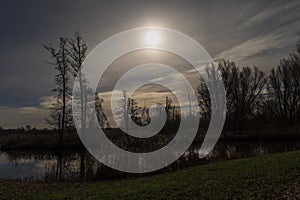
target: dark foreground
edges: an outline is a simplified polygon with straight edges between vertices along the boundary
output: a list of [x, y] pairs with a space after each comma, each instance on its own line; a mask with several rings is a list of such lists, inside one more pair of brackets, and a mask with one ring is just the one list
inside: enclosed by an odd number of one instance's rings
[[130, 179], [118, 181], [109, 181], [93, 183], [30, 183], [0, 180], [0, 198], [3, 199], [171, 199], [197, 199], [201, 198], [210, 199], [230, 199], [234, 198], [269, 199], [300, 199], [300, 151], [296, 151], [251, 158], [226, 161], [194, 167], [185, 170], [142, 178]]

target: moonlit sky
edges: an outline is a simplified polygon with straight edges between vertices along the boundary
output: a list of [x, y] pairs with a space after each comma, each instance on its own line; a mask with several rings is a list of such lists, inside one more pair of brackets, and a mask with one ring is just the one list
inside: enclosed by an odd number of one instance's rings
[[[192, 1], [145, 1], [141, 0], [135, 1], [57, 1], [6, 1], [1, 3], [0, 14], [1, 35], [0, 40], [0, 88], [1, 92], [0, 105], [0, 126], [7, 128], [23, 126], [29, 124], [39, 128], [46, 126], [44, 120], [48, 115], [48, 106], [52, 94], [50, 90], [55, 87], [53, 79], [55, 72], [51, 66], [47, 65], [44, 61], [50, 59], [48, 54], [41, 45], [51, 43], [55, 45], [60, 36], [72, 36], [75, 30], [80, 30], [91, 50], [100, 42], [112, 35], [128, 29], [149, 26], [158, 26], [177, 30], [188, 35], [198, 41], [214, 59], [222, 58], [234, 61], [241, 65], [257, 66], [267, 72], [272, 68], [276, 66], [280, 58], [285, 57], [293, 50], [296, 43], [300, 38], [300, 4], [299, 0], [231, 1], [210, 1], [206, 0]], [[136, 54], [121, 58], [116, 62], [116, 66], [123, 65], [134, 65], [133, 57], [148, 60], [155, 58], [159, 61], [176, 66], [180, 66], [182, 61], [173, 63], [175, 59], [168, 59], [170, 55], [151, 56], [151, 53], [142, 55]], [[109, 92], [111, 88], [109, 80], [114, 80], [109, 76], [108, 80], [103, 82], [103, 92]], [[159, 95], [159, 91], [154, 91], [152, 96]]]

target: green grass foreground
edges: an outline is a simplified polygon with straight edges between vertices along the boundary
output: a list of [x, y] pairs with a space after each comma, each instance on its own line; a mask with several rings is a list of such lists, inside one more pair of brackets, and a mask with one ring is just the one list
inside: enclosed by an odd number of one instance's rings
[[139, 178], [116, 181], [107, 181], [91, 183], [28, 183], [4, 180], [0, 180], [0, 198], [3, 199], [238, 199], [300, 199], [300, 151], [292, 152], [261, 156], [254, 158], [233, 160], [193, 167], [175, 172]]

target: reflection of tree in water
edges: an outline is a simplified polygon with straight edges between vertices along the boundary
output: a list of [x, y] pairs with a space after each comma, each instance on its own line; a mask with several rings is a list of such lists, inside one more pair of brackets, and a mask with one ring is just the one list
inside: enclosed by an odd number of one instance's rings
[[[168, 171], [172, 171], [185, 168], [191, 166], [224, 160], [255, 156], [265, 154], [295, 150], [300, 148], [300, 143], [297, 141], [285, 141], [261, 142], [253, 141], [251, 142], [235, 141], [228, 142], [222, 141], [216, 145], [214, 149], [209, 155], [202, 159], [199, 159], [199, 152], [200, 144], [195, 144], [182, 156], [176, 161], [170, 165], [156, 172], [138, 175], [120, 172], [110, 168], [97, 161], [97, 160], [86, 151], [74, 152], [75, 151], [63, 152], [31, 152], [27, 151], [23, 152], [16, 151], [8, 152], [3, 152], [8, 163], [13, 163], [18, 173], [18, 177], [14, 177], [17, 179], [21, 177], [21, 180], [26, 181], [31, 181], [38, 180], [50, 182], [53, 181], [93, 181], [104, 180], [121, 179], [129, 177], [143, 176], [156, 173], [160, 173]], [[36, 167], [32, 170], [32, 174], [24, 174], [24, 163], [36, 163], [30, 167]]]

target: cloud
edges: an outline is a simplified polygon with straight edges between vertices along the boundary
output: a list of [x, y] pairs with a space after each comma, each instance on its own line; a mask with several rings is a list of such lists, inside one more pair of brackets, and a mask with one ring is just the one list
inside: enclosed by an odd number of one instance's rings
[[267, 27], [271, 28], [273, 25], [273, 28], [279, 25], [280, 24], [288, 22], [291, 19], [295, 17], [299, 16], [298, 9], [300, 5], [300, 3], [298, 0], [295, 0], [291, 1], [285, 1], [275, 2], [275, 1], [268, 6], [264, 9], [259, 12], [254, 14], [253, 16], [249, 18], [243, 23], [239, 26], [238, 25], [237, 30], [247, 29], [251, 28], [260, 27], [262, 28]]
[[45, 121], [46, 118], [49, 117], [49, 109], [55, 101], [55, 98], [52, 96], [39, 97], [40, 105], [36, 106], [21, 106], [17, 107], [17, 106], [13, 107], [7, 106], [0, 106], [0, 126], [6, 128], [14, 128], [23, 126], [27, 125], [31, 125], [33, 127], [40, 128], [44, 128], [48, 127], [48, 126]]
[[40, 107], [44, 108], [48, 108], [48, 109], [52, 107], [52, 105], [56, 102], [56, 98], [53, 96], [43, 96], [45, 97], [40, 97], [39, 99], [40, 103]]
[[20, 114], [37, 114], [40, 110], [40, 108], [36, 107], [21, 107], [17, 109], [17, 112]]
[[291, 1], [273, 1], [264, 6], [261, 6], [261, 2], [256, 2], [252, 8], [247, 10], [245, 14], [247, 18], [243, 17], [243, 20], [239, 20], [239, 24], [236, 28], [236, 33], [231, 36], [234, 40], [238, 41], [233, 45], [221, 50], [215, 57], [227, 59], [237, 62], [242, 65], [256, 65], [267, 71], [278, 64], [280, 58], [287, 56], [291, 52], [299, 38], [300, 30], [299, 23], [300, 15], [299, 11], [300, 7], [300, 2], [296, 0]]
[[[263, 1], [224, 1], [207, 3], [203, 1], [192, 1], [188, 3], [184, 1], [173, 3], [158, 1], [135, 1], [127, 2], [123, 1], [111, 2], [91, 2], [87, 3], [75, 2], [71, 4], [67, 2], [58, 2], [40, 3], [36, 2], [29, 6], [21, 6], [29, 3], [11, 2], [2, 6], [0, 23], [6, 28], [2, 31], [0, 67], [0, 89], [2, 93], [0, 104], [7, 107], [0, 107], [1, 115], [0, 126], [19, 126], [32, 119], [30, 123], [40, 124], [44, 123], [44, 118], [48, 116], [48, 109], [55, 100], [51, 95], [50, 90], [55, 87], [54, 77], [55, 71], [52, 66], [47, 65], [44, 60], [50, 59], [48, 53], [42, 48], [42, 44], [49, 43], [57, 44], [58, 36], [71, 36], [74, 30], [80, 29], [88, 44], [90, 50], [100, 42], [114, 34], [132, 28], [147, 26], [161, 26], [180, 31], [192, 37], [205, 47], [210, 54], [218, 58], [226, 58], [246, 64], [271, 67], [278, 63], [279, 58], [289, 54], [298, 38], [299, 32], [299, 8], [300, 0], [288, 1], [273, 0]], [[111, 65], [99, 83], [99, 92], [111, 91], [115, 82], [128, 70], [133, 66], [148, 62], [156, 62], [168, 65], [178, 69], [186, 63], [164, 53], [151, 52], [139, 52], [119, 58]], [[154, 98], [163, 93], [164, 89], [148, 86], [142, 89]], [[190, 77], [189, 72], [184, 75], [191, 81], [193, 85], [197, 86], [196, 78]], [[55, 14], [52, 10], [56, 10]]]
[[[238, 62], [246, 61], [255, 57], [258, 58], [266, 54], [271, 51], [284, 49], [288, 47], [294, 46], [299, 39], [300, 28], [298, 25], [300, 21], [296, 20], [290, 23], [282, 25], [278, 27], [272, 31], [254, 37], [239, 44], [216, 55], [218, 57], [227, 59]], [[274, 57], [276, 58], [272, 60], [278, 62], [279, 58]], [[288, 52], [285, 53], [288, 54]]]
[[0, 126], [6, 128], [14, 128], [23, 126], [27, 125], [31, 125], [33, 127], [40, 128], [44, 128], [48, 126], [45, 122], [45, 118], [48, 117], [48, 113], [49, 113], [48, 109], [43, 108], [39, 107], [0, 107]]

